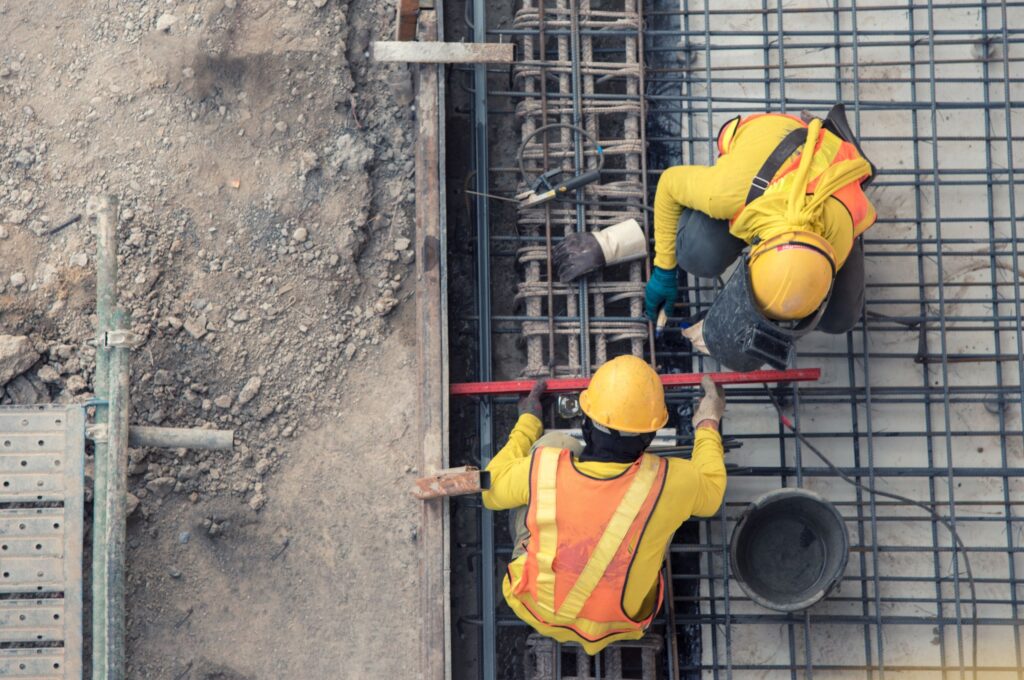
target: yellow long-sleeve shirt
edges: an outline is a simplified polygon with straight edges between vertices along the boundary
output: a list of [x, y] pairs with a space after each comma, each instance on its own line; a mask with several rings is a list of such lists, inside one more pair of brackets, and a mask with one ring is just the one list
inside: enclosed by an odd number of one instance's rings
[[[623, 606], [626, 613], [638, 620], [654, 606], [657, 595], [658, 576], [666, 548], [679, 526], [691, 516], [713, 516], [722, 503], [726, 486], [726, 474], [722, 441], [718, 431], [710, 426], [697, 429], [692, 459], [669, 458], [664, 488], [640, 542], [628, 576]], [[529, 502], [531, 447], [544, 431], [540, 420], [528, 413], [519, 418], [506, 444], [487, 466], [491, 480], [490, 488], [482, 494], [484, 506], [493, 510], [509, 509], [525, 506]], [[539, 630], [559, 640], [581, 642], [588, 653], [593, 654], [610, 642], [584, 643], [565, 628], [546, 629], [512, 599], [509, 576], [507, 574], [502, 586], [506, 599], [519, 616]], [[576, 468], [587, 475], [603, 479], [621, 475], [630, 464], [592, 461], [576, 462]]]
[[[676, 267], [676, 237], [678, 220], [685, 207], [700, 211], [716, 219], [731, 219], [743, 207], [753, 179], [771, 153], [788, 133], [802, 125], [795, 120], [783, 115], [764, 115], [743, 123], [735, 133], [728, 153], [719, 156], [714, 166], [676, 166], [666, 169], [659, 179], [654, 204], [655, 266], [670, 270]], [[824, 202], [821, 223], [806, 226], [830, 242], [837, 256], [839, 267], [844, 262], [853, 244], [854, 226], [849, 212], [838, 200], [831, 198]], [[762, 233], [756, 224], [735, 224], [729, 229], [733, 235], [749, 243]], [[873, 209], [868, 219], [874, 221]]]

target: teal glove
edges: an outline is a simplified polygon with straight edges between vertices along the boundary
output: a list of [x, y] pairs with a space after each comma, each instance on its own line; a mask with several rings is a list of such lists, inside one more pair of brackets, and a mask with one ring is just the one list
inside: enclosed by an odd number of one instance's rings
[[655, 321], [660, 308], [664, 307], [667, 315], [672, 315], [678, 292], [677, 270], [654, 267], [652, 273], [645, 290], [645, 308], [646, 314], [651, 321]]

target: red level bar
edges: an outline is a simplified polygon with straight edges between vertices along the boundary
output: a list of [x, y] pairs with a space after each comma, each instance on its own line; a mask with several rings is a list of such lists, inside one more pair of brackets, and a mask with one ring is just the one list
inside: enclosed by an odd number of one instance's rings
[[[682, 386], [694, 386], [699, 385], [704, 375], [709, 375], [717, 384], [728, 385], [763, 383], [818, 381], [821, 371], [817, 368], [784, 370], [762, 370], [746, 372], [721, 372], [705, 374], [699, 373], [670, 374], [660, 376], [663, 385], [669, 389]], [[457, 396], [502, 395], [528, 393], [537, 380], [530, 380], [454, 383], [450, 387], [450, 395]], [[567, 378], [563, 379], [548, 379], [546, 393], [580, 392], [588, 386], [590, 378]]]

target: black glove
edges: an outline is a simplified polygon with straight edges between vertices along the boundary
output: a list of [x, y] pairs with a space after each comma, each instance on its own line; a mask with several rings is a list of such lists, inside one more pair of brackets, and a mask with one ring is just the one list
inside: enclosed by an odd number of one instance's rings
[[543, 407], [541, 401], [541, 397], [546, 388], [547, 383], [546, 379], [540, 379], [534, 385], [528, 394], [520, 399], [517, 405], [519, 416], [529, 413], [541, 420], [543, 415]]
[[553, 250], [553, 259], [559, 280], [563, 283], [567, 283], [604, 266], [606, 262], [604, 253], [596, 237], [591, 232], [574, 232], [565, 237]]

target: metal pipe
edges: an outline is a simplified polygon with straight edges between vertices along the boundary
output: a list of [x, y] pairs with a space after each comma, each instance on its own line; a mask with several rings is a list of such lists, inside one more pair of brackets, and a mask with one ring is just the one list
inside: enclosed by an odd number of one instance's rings
[[128, 445], [133, 448], [177, 448], [203, 450], [232, 450], [234, 441], [234, 430], [216, 430], [197, 428], [180, 428], [137, 426], [130, 426]]
[[[111, 196], [90, 197], [86, 211], [88, 221], [96, 231], [97, 247], [97, 263], [96, 286], [97, 291], [96, 368], [94, 379], [94, 393], [100, 401], [95, 408], [95, 423], [103, 425], [108, 424], [109, 376], [110, 355], [105, 343], [106, 332], [112, 328], [117, 294], [117, 251], [116, 228], [118, 217], [118, 200]], [[94, 680], [106, 680], [108, 667], [105, 651], [109, 647], [106, 623], [110, 606], [107, 594], [108, 571], [109, 563], [106, 558], [106, 529], [109, 525], [108, 506], [108, 438], [104, 437], [94, 441], [94, 497], [92, 575], [93, 611], [92, 651]]]
[[[109, 412], [107, 433], [108, 437], [106, 473], [103, 482], [102, 505], [94, 505], [94, 564], [101, 563], [100, 578], [94, 576], [93, 591], [93, 680], [122, 680], [125, 676], [125, 562], [127, 509], [126, 505], [130, 401], [129, 388], [130, 371], [129, 354], [131, 350], [124, 346], [110, 348], [109, 377]], [[120, 310], [115, 316], [121, 326], [126, 317]]]

